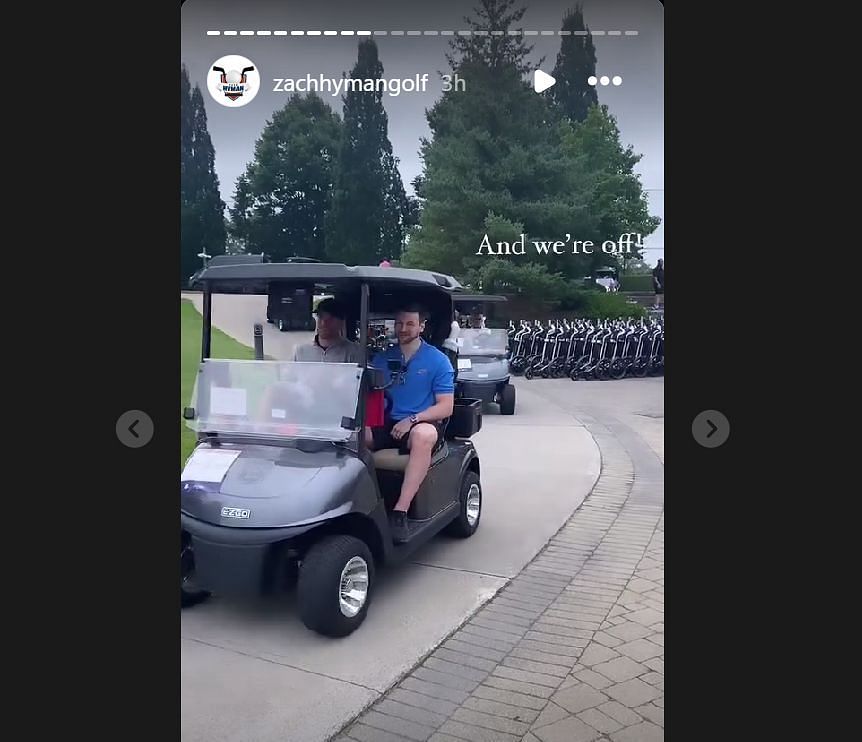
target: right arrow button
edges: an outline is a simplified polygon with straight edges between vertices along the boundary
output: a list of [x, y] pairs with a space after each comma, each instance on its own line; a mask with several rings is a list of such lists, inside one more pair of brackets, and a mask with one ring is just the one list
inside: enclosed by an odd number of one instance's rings
[[696, 441], [701, 445], [708, 448], [715, 448], [724, 444], [728, 440], [730, 429], [729, 422], [725, 415], [715, 410], [707, 410], [697, 415], [692, 424], [692, 434]]

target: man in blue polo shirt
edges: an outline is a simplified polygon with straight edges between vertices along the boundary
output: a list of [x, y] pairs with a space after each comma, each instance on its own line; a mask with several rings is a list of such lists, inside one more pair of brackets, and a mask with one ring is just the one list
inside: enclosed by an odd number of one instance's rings
[[[432, 454], [443, 434], [442, 422], [452, 415], [454, 404], [454, 368], [445, 354], [421, 338], [427, 317], [423, 309], [415, 304], [396, 312], [395, 329], [399, 344], [373, 356], [372, 366], [382, 370], [388, 382], [392, 381], [386, 392], [388, 405], [385, 426], [370, 429], [366, 434], [367, 443], [372, 449], [397, 448], [410, 455], [400, 495], [391, 515], [393, 534], [396, 541], [403, 542], [409, 534], [406, 514], [429, 469]], [[401, 369], [393, 375], [389, 368], [389, 361], [396, 361]]]

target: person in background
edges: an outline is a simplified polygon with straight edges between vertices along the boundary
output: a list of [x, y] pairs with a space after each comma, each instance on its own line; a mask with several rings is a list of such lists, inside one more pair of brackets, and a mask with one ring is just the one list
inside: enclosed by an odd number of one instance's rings
[[389, 268], [391, 267], [391, 264], [388, 258], [384, 258], [380, 263], [378, 267], [382, 267]]
[[655, 295], [655, 308], [657, 309], [663, 307], [664, 279], [664, 270], [663, 259], [658, 259], [656, 267], [653, 269], [652, 273]]
[[472, 309], [468, 322], [469, 329], [485, 329], [485, 317], [482, 313], [480, 308], [477, 306]]

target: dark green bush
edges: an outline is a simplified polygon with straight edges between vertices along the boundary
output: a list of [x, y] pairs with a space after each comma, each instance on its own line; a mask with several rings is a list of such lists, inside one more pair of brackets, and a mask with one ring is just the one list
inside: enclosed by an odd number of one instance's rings
[[577, 310], [577, 316], [604, 319], [608, 318], [629, 317], [640, 318], [646, 315], [644, 308], [637, 304], [629, 303], [627, 298], [623, 294], [617, 293], [593, 292], [585, 292], [586, 300], [581, 308]]
[[629, 292], [649, 293], [653, 291], [653, 283], [651, 274], [637, 274], [635, 275], [625, 275], [620, 278], [620, 291]]

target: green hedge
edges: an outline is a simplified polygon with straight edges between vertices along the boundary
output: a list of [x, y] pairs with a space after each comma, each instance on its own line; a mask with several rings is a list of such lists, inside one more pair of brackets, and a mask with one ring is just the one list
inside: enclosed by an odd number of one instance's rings
[[623, 275], [620, 279], [620, 291], [649, 293], [653, 291], [653, 283], [651, 274], [642, 274], [638, 275]]
[[627, 297], [620, 293], [609, 293], [602, 290], [572, 290], [564, 300], [560, 301], [555, 312], [567, 314], [574, 317], [598, 318], [600, 319], [624, 317], [633, 317], [637, 318], [645, 316], [645, 310], [639, 305], [629, 303]]
[[630, 317], [639, 318], [645, 316], [645, 309], [637, 304], [630, 304], [625, 296], [619, 293], [590, 292], [585, 295], [586, 299], [583, 306], [577, 311], [577, 316], [605, 319], [623, 317]]

